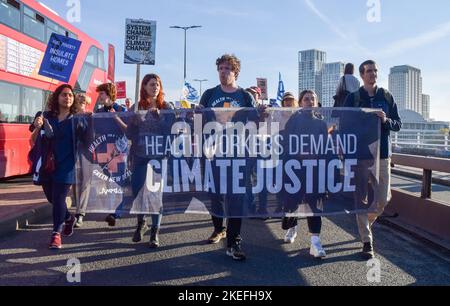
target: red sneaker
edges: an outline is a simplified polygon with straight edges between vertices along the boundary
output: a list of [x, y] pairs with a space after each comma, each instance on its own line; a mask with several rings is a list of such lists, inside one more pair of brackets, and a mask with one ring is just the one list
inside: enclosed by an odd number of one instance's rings
[[49, 247], [49, 249], [57, 250], [62, 248], [61, 236], [62, 235], [58, 233], [54, 233], [52, 236], [51, 241]]

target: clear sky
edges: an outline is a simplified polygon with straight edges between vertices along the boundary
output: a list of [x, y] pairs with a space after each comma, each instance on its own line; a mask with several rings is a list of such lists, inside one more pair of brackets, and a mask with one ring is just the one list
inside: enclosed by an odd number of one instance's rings
[[[156, 66], [143, 66], [143, 73], [158, 73], [162, 78], [168, 100], [179, 100], [183, 79], [183, 31], [170, 29], [171, 25], [187, 26], [202, 24], [203, 28], [188, 31], [188, 81], [198, 89], [198, 84], [191, 79], [209, 79], [203, 88], [215, 86], [219, 83], [214, 60], [224, 53], [235, 53], [242, 61], [242, 71], [238, 83], [243, 87], [254, 85], [257, 77], [269, 78], [269, 95], [275, 98], [278, 84], [278, 72], [282, 74], [286, 89], [298, 93], [298, 51], [314, 48], [327, 52], [328, 62], [338, 61], [359, 63], [368, 58], [376, 59], [380, 67], [379, 85], [387, 88], [389, 67], [406, 64], [422, 69], [423, 92], [431, 96], [431, 117], [438, 120], [450, 121], [450, 0], [415, 1], [407, 0], [380, 0], [380, 22], [369, 22], [367, 16], [375, 0], [209, 0], [133, 0], [121, 1], [99, 0], [92, 1], [81, 0], [81, 20], [73, 24], [99, 41], [107, 51], [107, 44], [112, 43], [116, 48], [116, 79], [127, 81], [128, 95], [134, 98], [135, 66], [123, 64], [125, 18], [140, 18], [157, 21]], [[70, 6], [70, 0], [41, 0], [65, 19]]]

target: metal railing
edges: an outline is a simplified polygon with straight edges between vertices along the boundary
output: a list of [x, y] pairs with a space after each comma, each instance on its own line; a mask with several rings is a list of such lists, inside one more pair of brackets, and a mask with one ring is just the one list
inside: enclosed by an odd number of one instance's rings
[[446, 151], [450, 151], [450, 146], [449, 135], [444, 134], [438, 131], [424, 131], [406, 130], [398, 133], [394, 133], [392, 137], [392, 142], [395, 147], [415, 148], [424, 149], [434, 149]]
[[450, 159], [439, 158], [431, 157], [424, 157], [411, 155], [399, 154], [394, 154], [392, 158], [392, 162], [397, 165], [423, 169], [422, 188], [421, 197], [424, 199], [430, 199], [432, 192], [432, 175], [433, 171], [436, 171], [446, 173], [450, 173]]
[[450, 159], [399, 154], [394, 154], [392, 158], [393, 163], [397, 165], [423, 169], [422, 188], [421, 196], [408, 191], [394, 188], [392, 190], [392, 205], [386, 206], [386, 212], [392, 215], [396, 214], [399, 218], [383, 221], [391, 223], [410, 232], [449, 250], [450, 250], [450, 204], [448, 200], [443, 201], [431, 198], [432, 186], [432, 175], [433, 171], [446, 173], [450, 173]]

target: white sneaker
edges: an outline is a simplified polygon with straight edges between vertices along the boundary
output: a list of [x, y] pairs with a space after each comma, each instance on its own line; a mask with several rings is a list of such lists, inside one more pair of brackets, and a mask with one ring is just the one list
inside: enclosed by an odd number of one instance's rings
[[324, 258], [327, 256], [326, 253], [321, 244], [320, 238], [317, 236], [313, 236], [311, 240], [311, 242], [310, 255], [314, 257], [315, 258]]
[[297, 226], [288, 230], [285, 237], [284, 241], [287, 243], [292, 244], [294, 243], [297, 236], [297, 232], [298, 228]]

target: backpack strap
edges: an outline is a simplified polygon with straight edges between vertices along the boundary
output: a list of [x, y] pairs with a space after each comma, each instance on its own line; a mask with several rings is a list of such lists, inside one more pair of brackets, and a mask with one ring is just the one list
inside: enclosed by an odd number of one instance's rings
[[359, 108], [361, 105], [361, 96], [359, 88], [354, 94], [353, 92], [354, 97], [353, 102], [353, 107]]
[[383, 88], [380, 89], [384, 92], [383, 93], [384, 97], [387, 102], [388, 103], [390, 107], [392, 107], [394, 103], [393, 98], [390, 92], [387, 90]]
[[[394, 103], [393, 98], [390, 92], [387, 90], [383, 88], [380, 88], [380, 89], [383, 93], [385, 100], [389, 105], [391, 107], [392, 107]], [[356, 107], [360, 107], [361, 105], [361, 97], [360, 90], [359, 90], [354, 93], [353, 106]]]

